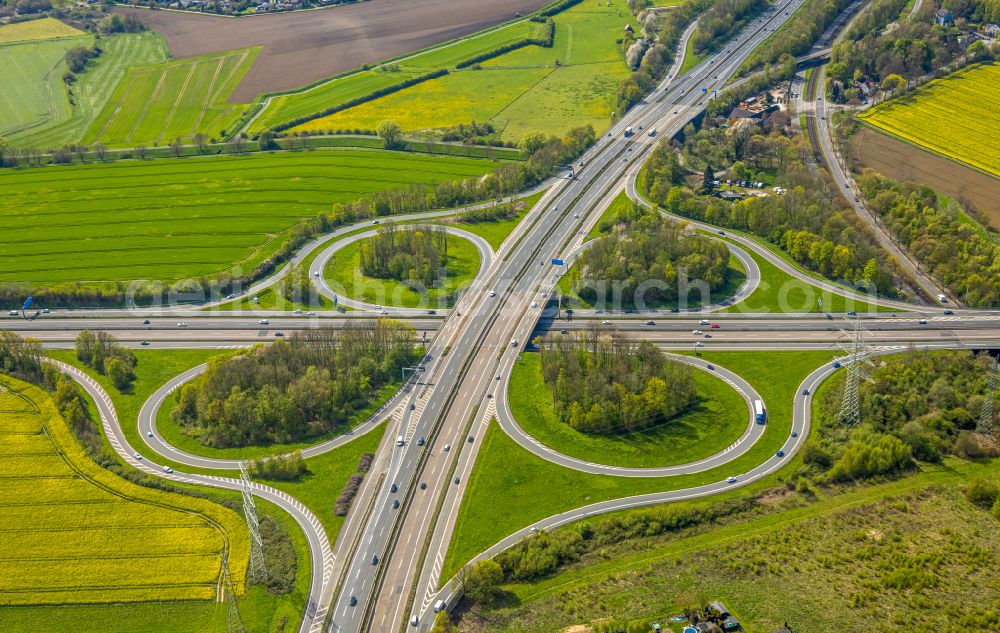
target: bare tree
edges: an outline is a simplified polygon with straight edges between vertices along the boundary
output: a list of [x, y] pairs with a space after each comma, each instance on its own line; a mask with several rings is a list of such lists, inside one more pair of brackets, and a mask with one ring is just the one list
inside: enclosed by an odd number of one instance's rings
[[74, 146], [78, 158], [81, 163], [86, 162], [86, 155], [88, 151], [88, 147], [81, 144], [79, 144]]
[[241, 133], [238, 133], [229, 141], [228, 146], [231, 153], [238, 154], [243, 154], [246, 150], [246, 141], [244, 137]]
[[207, 149], [207, 144], [208, 140], [205, 134], [201, 133], [197, 133], [194, 137], [194, 141], [197, 146], [200, 153], [206, 153]]
[[32, 148], [21, 148], [22, 162], [31, 166], [41, 166], [41, 154], [39, 150]]
[[9, 141], [4, 137], [0, 136], [0, 167], [5, 166], [7, 162], [8, 156], [13, 153], [12, 148], [10, 148]]
[[141, 159], [145, 159], [147, 155], [147, 146], [139, 144], [135, 149], [137, 156]]
[[106, 146], [102, 144], [98, 143], [93, 145], [92, 148], [98, 159], [103, 162], [106, 158]]
[[182, 146], [180, 138], [176, 138], [170, 143], [169, 147], [171, 151], [176, 157], [180, 156], [182, 150]]

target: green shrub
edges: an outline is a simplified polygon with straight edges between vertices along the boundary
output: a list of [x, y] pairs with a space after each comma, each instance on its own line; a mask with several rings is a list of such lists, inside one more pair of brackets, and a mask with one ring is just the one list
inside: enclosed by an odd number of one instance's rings
[[979, 507], [986, 509], [992, 508], [1000, 498], [1000, 485], [995, 481], [987, 480], [981, 477], [978, 477], [970, 483], [965, 492], [966, 496], [970, 502]]
[[834, 464], [828, 476], [833, 481], [843, 481], [869, 478], [875, 476], [896, 473], [912, 465], [912, 451], [910, 447], [895, 436], [883, 434], [859, 432], [848, 444], [839, 460]]

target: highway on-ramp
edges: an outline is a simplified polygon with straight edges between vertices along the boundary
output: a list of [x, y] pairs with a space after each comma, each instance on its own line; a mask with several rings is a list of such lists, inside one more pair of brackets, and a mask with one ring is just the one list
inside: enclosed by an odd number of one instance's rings
[[[465, 431], [473, 423], [485, 400], [491, 399], [495, 375], [505, 370], [534, 328], [547, 295], [556, 283], [550, 261], [570, 253], [584, 223], [596, 216], [636, 173], [657, 139], [646, 131], [670, 136], [704, 106], [707, 96], [702, 90], [720, 87], [739, 66], [748, 53], [799, 5], [795, 0], [773, 7], [738, 36], [734, 42], [671, 85], [659, 88], [643, 103], [637, 106], [585, 155], [575, 180], [557, 183], [536, 206], [543, 214], [533, 222], [526, 219], [511, 238], [513, 245], [486, 273], [484, 281], [495, 296], [470, 291], [455, 309], [462, 313], [462, 330], [449, 345], [450, 354], [441, 360], [442, 333], [437, 336], [432, 352], [440, 369], [426, 391], [425, 404], [405, 432], [403, 446], [397, 446], [390, 433], [378, 452], [398, 455], [381, 484], [372, 512], [359, 519], [357, 545], [346, 564], [345, 581], [332, 608], [333, 631], [396, 630], [417, 615], [419, 628], [429, 627], [429, 619], [409, 610], [422, 604], [423, 587], [414, 586], [414, 575], [429, 567], [424, 546], [438, 516], [452, 516], [447, 506], [438, 507], [439, 496], [458, 484], [451, 479], [451, 463], [478, 440], [474, 434], [466, 442]], [[635, 128], [636, 135], [625, 137], [624, 129]], [[424, 437], [423, 447], [411, 439]], [[444, 452], [445, 443], [454, 448]]]
[[[282, 491], [254, 482], [251, 489], [254, 495], [274, 504], [289, 514], [301, 528], [308, 542], [311, 560], [311, 572], [309, 596], [299, 631], [303, 633], [318, 633], [322, 631], [328, 605], [333, 588], [331, 582], [334, 557], [324, 528], [315, 515], [299, 501]], [[129, 466], [147, 474], [178, 483], [198, 485], [237, 491], [243, 490], [240, 479], [228, 477], [199, 475], [165, 470], [164, 466], [139, 457], [140, 453], [130, 445], [122, 430], [111, 398], [97, 382], [81, 370], [60, 361], [47, 360], [79, 384], [88, 394], [97, 406], [104, 432], [112, 448]]]

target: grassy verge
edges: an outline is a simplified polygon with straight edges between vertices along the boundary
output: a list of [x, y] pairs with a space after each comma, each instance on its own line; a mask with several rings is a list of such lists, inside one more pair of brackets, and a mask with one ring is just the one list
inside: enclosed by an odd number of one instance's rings
[[267, 484], [284, 491], [303, 503], [317, 516], [326, 530], [331, 546], [335, 543], [344, 518], [333, 513], [335, 501], [349, 478], [356, 470], [359, 460], [364, 453], [375, 453], [388, 425], [382, 425], [377, 429], [349, 443], [321, 455], [306, 460], [308, 471], [300, 480], [288, 482], [276, 481], [263, 481]]
[[514, 417], [525, 431], [546, 446], [564, 454], [591, 462], [626, 467], [643, 467], [666, 466], [697, 461], [713, 454], [736, 441], [746, 428], [747, 419], [746, 406], [739, 394], [722, 381], [701, 370], [693, 370], [701, 400], [696, 407], [657, 427], [646, 431], [610, 436], [591, 435], [577, 431], [560, 421], [552, 405], [551, 392], [542, 379], [539, 354], [526, 354], [515, 365], [510, 384], [511, 408]]
[[399, 307], [450, 307], [456, 301], [458, 293], [474, 279], [480, 268], [480, 259], [478, 251], [473, 243], [461, 237], [448, 236], [448, 263], [439, 287], [430, 288], [422, 293], [415, 290], [405, 283], [395, 280], [369, 277], [361, 273], [360, 258], [360, 248], [363, 240], [348, 245], [336, 252], [327, 264], [324, 273], [333, 288], [342, 290], [347, 297], [375, 304]]
[[787, 438], [791, 428], [793, 398], [800, 383], [811, 371], [829, 359], [829, 352], [707, 352], [701, 356], [750, 379], [765, 401], [769, 413], [768, 426], [764, 436], [744, 455], [724, 466], [700, 473], [666, 478], [636, 479], [587, 474], [553, 464], [524, 450], [502, 432], [496, 424], [490, 426], [481, 455], [475, 466], [456, 524], [456, 528], [441, 577], [450, 577], [469, 559], [509, 534], [547, 516], [599, 501], [639, 494], [697, 486], [743, 472], [769, 459]]
[[724, 312], [749, 313], [797, 313], [806, 312], [825, 313], [841, 313], [851, 311], [865, 312], [880, 311], [895, 311], [891, 308], [876, 306], [860, 300], [856, 300], [818, 288], [784, 272], [752, 251], [747, 250], [761, 271], [761, 281], [757, 289], [743, 301], [724, 310]]
[[694, 38], [690, 38], [686, 44], [684, 60], [678, 73], [678, 76], [685, 74], [705, 59], [706, 55], [704, 54], [695, 54], [693, 46]]
[[532, 209], [545, 192], [542, 191], [521, 199], [525, 206], [516, 216], [505, 220], [470, 222], [460, 222], [460, 217], [448, 223], [485, 239], [491, 246], [496, 251], [520, 222]]
[[[137, 377], [129, 393], [121, 393], [112, 385], [111, 380], [79, 362], [73, 350], [49, 350], [46, 355], [75, 366], [89, 374], [107, 391], [117, 412], [120, 424], [127, 441], [135, 450], [152, 458], [153, 454], [146, 445], [138, 430], [138, 413], [148, 397], [171, 378], [224, 352], [217, 350], [146, 350], [140, 349], [134, 351], [138, 361], [135, 371]], [[183, 472], [197, 472], [220, 475], [233, 474], [217, 470], [203, 470], [180, 464], [155, 455], [157, 463], [170, 466]]]
[[[551, 622], [569, 623], [609, 617], [664, 619], [680, 611], [693, 596], [704, 595], [723, 600], [750, 631], [771, 631], [786, 621], [797, 631], [878, 630], [880, 621], [909, 629], [938, 630], [960, 616], [988, 631], [996, 616], [976, 605], [979, 592], [996, 593], [997, 584], [977, 561], [982, 555], [996, 555], [1000, 545], [993, 518], [968, 504], [954, 487], [976, 476], [996, 477], [1000, 470], [1000, 460], [978, 463], [949, 458], [944, 464], [892, 482], [822, 492], [817, 498], [791, 497], [766, 503], [759, 513], [729, 524], [685, 530], [634, 543], [634, 551], [586, 557], [553, 578], [505, 587], [514, 608], [492, 611], [492, 631], [547, 630]], [[934, 578], [933, 588], [905, 579], [915, 577], [904, 571], [914, 566]], [[928, 557], [937, 562], [926, 566], [916, 562]], [[952, 608], [942, 607], [938, 600], [948, 600]], [[964, 597], [966, 588], [977, 595]]]

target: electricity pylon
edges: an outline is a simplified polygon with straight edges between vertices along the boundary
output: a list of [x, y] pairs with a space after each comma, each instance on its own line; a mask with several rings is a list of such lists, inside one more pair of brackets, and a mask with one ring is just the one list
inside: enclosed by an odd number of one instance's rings
[[848, 355], [840, 359], [847, 372], [845, 379], [843, 397], [838, 417], [839, 422], [845, 426], [852, 427], [859, 423], [861, 418], [860, 403], [860, 384], [864, 381], [873, 382], [868, 373], [868, 368], [875, 365], [869, 358], [874, 350], [864, 339], [867, 329], [862, 325], [860, 314], [853, 319], [846, 320], [853, 325], [851, 331], [843, 330], [840, 331], [851, 340], [838, 346]]
[[263, 544], [253, 498], [251, 483], [245, 463], [240, 462], [240, 472], [242, 483], [243, 509], [246, 521], [248, 525], [250, 539], [250, 577], [255, 582], [260, 582], [266, 578], [266, 569], [263, 552]]
[[224, 552], [222, 558], [223, 585], [223, 589], [225, 593], [228, 607], [228, 633], [246, 633], [239, 611], [237, 597], [232, 582], [228, 562], [228, 552]]
[[995, 358], [993, 363], [989, 370], [987, 381], [987, 390], [977, 428], [978, 432], [989, 435], [993, 433], [994, 401], [998, 380], [998, 371], [1000, 371], [1000, 358]]

